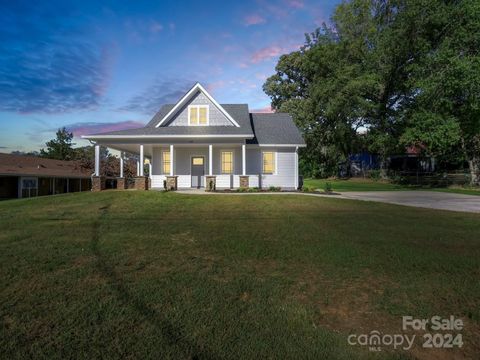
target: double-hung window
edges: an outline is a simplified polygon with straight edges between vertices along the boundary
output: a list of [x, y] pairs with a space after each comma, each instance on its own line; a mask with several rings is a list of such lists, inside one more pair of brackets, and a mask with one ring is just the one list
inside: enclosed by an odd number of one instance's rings
[[274, 174], [276, 171], [275, 156], [275, 152], [263, 152], [262, 155], [262, 170], [263, 174]]
[[170, 174], [171, 164], [170, 155], [170, 151], [163, 151], [162, 158], [162, 164], [163, 174]]
[[208, 117], [209, 115], [209, 110], [208, 105], [190, 105], [188, 108], [188, 117], [189, 125], [208, 125], [209, 121]]
[[222, 151], [221, 154], [221, 170], [222, 174], [232, 174], [233, 172], [233, 152], [231, 151]]

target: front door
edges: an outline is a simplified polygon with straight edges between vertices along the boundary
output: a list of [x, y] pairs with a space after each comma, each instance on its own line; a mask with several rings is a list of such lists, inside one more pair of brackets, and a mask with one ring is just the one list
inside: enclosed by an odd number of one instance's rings
[[200, 156], [195, 156], [191, 158], [191, 186], [194, 188], [199, 188], [203, 186], [204, 176], [205, 172], [204, 163], [204, 157]]

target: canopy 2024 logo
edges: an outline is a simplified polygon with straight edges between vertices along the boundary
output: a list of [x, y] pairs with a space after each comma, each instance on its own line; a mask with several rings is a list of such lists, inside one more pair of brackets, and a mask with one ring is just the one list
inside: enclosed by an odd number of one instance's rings
[[452, 348], [457, 347], [459, 348], [463, 346], [462, 333], [456, 333], [460, 331], [464, 328], [463, 320], [454, 317], [452, 314], [449, 318], [443, 318], [439, 316], [434, 316], [429, 319], [417, 319], [410, 316], [402, 316], [402, 331], [412, 330], [417, 332], [422, 331], [426, 332], [421, 336], [414, 334], [408, 334], [404, 333], [394, 334], [381, 334], [378, 330], [374, 330], [367, 334], [349, 334], [348, 339], [349, 345], [353, 345], [368, 346], [371, 351], [381, 351], [382, 346], [391, 347], [394, 349], [410, 350], [413, 346], [417, 337], [421, 339], [421, 345], [425, 348]]

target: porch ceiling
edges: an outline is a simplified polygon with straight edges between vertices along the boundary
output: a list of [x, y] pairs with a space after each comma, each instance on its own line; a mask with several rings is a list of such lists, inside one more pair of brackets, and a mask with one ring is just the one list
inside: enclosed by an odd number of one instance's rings
[[[140, 143], [133, 144], [133, 143], [124, 144], [112, 143], [102, 143], [98, 142], [97, 144], [114, 150], [126, 152], [139, 155], [140, 151]], [[235, 142], [237, 143], [183, 143], [179, 144], [177, 143], [173, 143], [175, 148], [200, 147], [208, 148], [209, 145], [213, 145], [214, 147], [219, 146], [226, 147], [224, 146], [233, 147], [241, 147], [243, 143]], [[158, 144], [144, 144], [144, 156], [149, 157], [153, 156], [153, 148], [158, 147], [168, 147], [171, 143], [166, 143], [162, 144], [156, 143]]]

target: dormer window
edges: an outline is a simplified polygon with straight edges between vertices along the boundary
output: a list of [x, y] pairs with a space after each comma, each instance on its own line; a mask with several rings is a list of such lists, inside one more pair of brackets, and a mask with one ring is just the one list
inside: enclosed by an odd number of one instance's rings
[[193, 126], [204, 125], [208, 125], [209, 123], [209, 109], [208, 105], [190, 105], [188, 108], [188, 113], [189, 125]]

